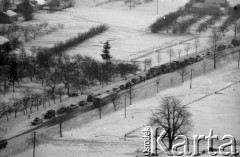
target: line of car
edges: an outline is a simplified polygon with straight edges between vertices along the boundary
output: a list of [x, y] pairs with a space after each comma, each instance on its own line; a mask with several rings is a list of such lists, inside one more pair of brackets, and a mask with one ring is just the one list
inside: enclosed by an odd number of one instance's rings
[[[129, 81], [116, 87], [112, 88], [112, 91], [108, 90], [104, 93], [100, 93], [96, 95], [88, 95], [91, 96], [91, 101], [93, 101], [93, 105], [97, 106], [97, 107], [101, 105], [101, 106], [105, 105], [111, 101], [111, 96], [114, 94], [129, 88], [135, 85], [150, 79], [157, 76], [168, 73], [173, 72], [200, 61], [204, 59], [206, 57], [210, 58], [214, 55], [212, 51], [209, 51], [204, 53], [196, 55], [197, 56], [187, 58], [185, 59], [181, 59], [170, 62], [172, 63], [167, 63], [157, 66], [152, 67], [148, 70], [146, 74], [143, 74], [139, 76], [137, 76], [133, 78]], [[222, 44], [217, 47], [217, 51], [220, 52], [225, 50], [229, 48], [235, 47], [240, 45], [240, 40], [233, 39], [230, 45], [225, 45]]]
[[[84, 100], [80, 100], [78, 104], [70, 104], [70, 105], [66, 107], [67, 106], [63, 106], [59, 108], [55, 111], [56, 110], [48, 110], [44, 115], [43, 113], [43, 118], [46, 119], [51, 119], [56, 117], [56, 115], [59, 115], [64, 114], [68, 112], [70, 112], [77, 109], [78, 108], [80, 107], [78, 106], [84, 106], [88, 104], [88, 102]], [[37, 125], [43, 122], [43, 119], [42, 119], [38, 117], [37, 117], [30, 123], [33, 125]]]

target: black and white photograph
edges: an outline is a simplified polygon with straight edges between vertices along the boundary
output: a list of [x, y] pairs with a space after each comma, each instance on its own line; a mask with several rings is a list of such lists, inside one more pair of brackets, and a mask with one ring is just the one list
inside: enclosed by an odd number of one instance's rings
[[170, 156], [197, 157], [223, 156], [240, 157], [240, 4], [240, 0], [0, 0], [0, 157], [138, 157], [151, 156], [166, 157]]

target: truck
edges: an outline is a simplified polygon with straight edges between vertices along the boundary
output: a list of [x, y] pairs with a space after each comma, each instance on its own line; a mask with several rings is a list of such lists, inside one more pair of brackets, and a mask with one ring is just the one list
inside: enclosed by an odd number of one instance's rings
[[110, 103], [112, 99], [113, 96], [115, 96], [113, 95], [117, 93], [113, 92], [107, 92], [109, 93], [104, 93], [101, 95], [97, 96], [93, 98], [93, 105], [97, 107], [104, 106]]
[[240, 40], [236, 39], [233, 39], [231, 43], [234, 47], [239, 46], [240, 44]]

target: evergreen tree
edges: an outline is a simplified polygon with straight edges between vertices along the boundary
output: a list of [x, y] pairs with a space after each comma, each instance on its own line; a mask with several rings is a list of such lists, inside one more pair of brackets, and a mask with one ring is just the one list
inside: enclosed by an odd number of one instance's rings
[[106, 60], [104, 61], [109, 62], [112, 57], [110, 55], [110, 51], [109, 51], [111, 47], [108, 41], [109, 40], [107, 40], [103, 47], [102, 53], [103, 52], [101, 55], [103, 60]]

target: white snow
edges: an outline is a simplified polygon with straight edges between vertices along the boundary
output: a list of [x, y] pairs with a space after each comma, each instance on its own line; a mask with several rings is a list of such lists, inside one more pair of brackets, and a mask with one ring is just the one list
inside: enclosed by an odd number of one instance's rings
[[[69, 156], [75, 157], [84, 156], [99, 156], [103, 157], [108, 156], [132, 156], [141, 155], [141, 150], [143, 146], [142, 132], [140, 128], [127, 136], [124, 142], [124, 135], [133, 130], [147, 124], [152, 111], [160, 105], [161, 98], [169, 96], [174, 96], [182, 101], [183, 105], [195, 100], [207, 94], [213, 93], [218, 90], [240, 80], [240, 74], [239, 69], [235, 69], [236, 63], [230, 65], [221, 69], [216, 70], [207, 74], [193, 79], [194, 88], [190, 90], [188, 81], [179, 86], [162, 91], [150, 98], [136, 102], [131, 106], [127, 106], [127, 118], [124, 118], [124, 109], [104, 115], [103, 115], [102, 119], [96, 119], [80, 127], [76, 126], [81, 123], [83, 115], [74, 122], [74, 129], [68, 129], [63, 132], [63, 138], [59, 138], [57, 134], [53, 136], [58, 141], [51, 141], [48, 143], [37, 147], [36, 152], [39, 156], [49, 157], [62, 156], [60, 157]], [[240, 108], [239, 104], [240, 102], [239, 96], [240, 92], [240, 83], [237, 83], [229, 88], [216, 94], [211, 95], [190, 105], [189, 110], [193, 115], [193, 121], [194, 127], [190, 135], [208, 135], [210, 130], [213, 129], [215, 135], [217, 135], [221, 138], [226, 134], [233, 135], [238, 142], [240, 140], [240, 136], [239, 132], [240, 128], [239, 124], [240, 120], [239, 112]], [[31, 155], [31, 149], [17, 155], [19, 157], [27, 157]], [[201, 146], [206, 149], [208, 146]], [[56, 129], [51, 132], [56, 133]], [[51, 134], [50, 130], [47, 134]], [[162, 153], [161, 156], [165, 156]]]

